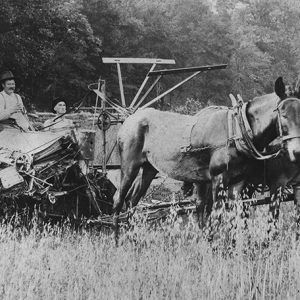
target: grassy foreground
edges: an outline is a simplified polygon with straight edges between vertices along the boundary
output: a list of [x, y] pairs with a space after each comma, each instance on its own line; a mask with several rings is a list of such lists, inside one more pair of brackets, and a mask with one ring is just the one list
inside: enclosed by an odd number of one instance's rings
[[296, 241], [292, 206], [283, 212], [278, 231], [267, 235], [266, 212], [260, 210], [248, 223], [248, 228], [244, 229], [244, 221], [234, 216], [236, 212], [224, 214], [220, 222], [213, 222], [212, 227], [203, 233], [198, 228], [192, 216], [183, 221], [172, 216], [164, 223], [150, 226], [144, 224], [142, 220], [136, 220], [135, 225], [121, 233], [119, 247], [115, 246], [114, 238], [112, 233], [84, 231], [78, 233], [67, 227], [62, 228], [46, 226], [42, 232], [35, 227], [29, 231], [23, 228], [15, 229], [8, 225], [0, 225], [0, 299], [275, 299], [300, 299], [300, 243]]

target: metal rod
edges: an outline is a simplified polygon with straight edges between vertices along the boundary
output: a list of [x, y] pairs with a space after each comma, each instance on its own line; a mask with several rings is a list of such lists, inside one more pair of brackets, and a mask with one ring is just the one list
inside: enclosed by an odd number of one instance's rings
[[126, 58], [108, 57], [102, 57], [102, 62], [105, 63], [117, 63], [136, 64], [175, 64], [175, 60], [173, 59], [162, 59], [144, 58]]
[[124, 93], [124, 91], [122, 79], [121, 68], [119, 63], [117, 63], [118, 76], [119, 84], [120, 91], [122, 104], [123, 107], [126, 107], [126, 103]]
[[[145, 78], [138, 91], [134, 98], [129, 107], [132, 108], [138, 99], [138, 98], [140, 95], [145, 86], [149, 79], [148, 73], [147, 76]], [[156, 64], [153, 64], [152, 67], [151, 67], [149, 72], [153, 71], [156, 66]]]
[[[103, 150], [103, 156], [102, 167], [102, 171], [106, 176], [106, 131], [103, 125], [102, 130], [102, 138], [103, 144], [102, 142]], [[102, 101], [102, 103], [101, 107], [103, 112], [105, 112], [106, 106], [106, 101]], [[104, 95], [104, 99], [106, 96], [106, 87], [105, 83], [104, 83], [102, 91]], [[104, 119], [103, 122], [104, 124]]]
[[[95, 125], [95, 118], [97, 111], [98, 102], [99, 98], [99, 94], [96, 94], [96, 100], [95, 105], [93, 119], [92, 128], [94, 131], [95, 127], [94, 129]], [[99, 78], [97, 88], [99, 92], [100, 90], [100, 86], [101, 78]]]
[[76, 216], [77, 220], [79, 217], [79, 196], [80, 195], [76, 194]]
[[163, 208], [168, 208], [172, 206], [181, 205], [193, 205], [193, 202], [189, 200], [182, 200], [184, 201], [170, 202], [163, 202], [155, 204], [148, 204], [142, 207], [142, 210], [147, 210]]
[[162, 77], [162, 75], [159, 75], [150, 87], [143, 96], [137, 104], [134, 109], [135, 112], [141, 104], [148, 95], [153, 89]]
[[147, 103], [143, 106], [140, 108], [145, 108], [151, 105], [159, 100], [177, 88], [193, 78], [194, 77], [198, 75], [198, 74], [202, 72], [203, 71], [198, 71], [188, 77], [184, 80], [180, 82], [176, 85], [171, 88], [162, 94], [158, 96], [149, 102]]
[[166, 69], [153, 71], [148, 73], [148, 76], [167, 75], [172, 74], [176, 74], [192, 72], [199, 71], [207, 71], [221, 69], [225, 69], [227, 66], [227, 64], [221, 64], [219, 65], [213, 65], [194, 67], [182, 68], [170, 69]]
[[[86, 180], [91, 197], [88, 196], [89, 200], [90, 200], [90, 204], [92, 204], [94, 208], [98, 211], [99, 214], [101, 214], [101, 210], [95, 197], [92, 191], [92, 189], [88, 178], [87, 175], [84, 175], [85, 180]], [[91, 210], [91, 207], [90, 208]]]
[[114, 143], [114, 144], [110, 152], [107, 156], [106, 161], [106, 165], [108, 163], [109, 159], [110, 159], [113, 152], [117, 144], [117, 139]]
[[127, 110], [122, 107], [116, 104], [115, 104], [107, 98], [104, 94], [99, 91], [95, 89], [93, 91], [104, 101], [108, 103], [110, 106], [116, 110], [121, 114], [122, 114]]
[[[251, 206], [255, 206], [269, 204], [271, 203], [271, 198], [269, 197], [264, 197], [260, 198], [254, 198], [243, 200], [241, 201], [245, 204], [247, 204]], [[281, 201], [284, 202], [294, 201], [294, 194], [289, 194]]]
[[37, 177], [29, 173], [30, 172], [23, 171], [21, 172], [20, 170], [20, 173], [23, 173], [38, 181], [39, 181], [49, 186], [53, 186], [53, 184], [48, 183], [48, 182]]

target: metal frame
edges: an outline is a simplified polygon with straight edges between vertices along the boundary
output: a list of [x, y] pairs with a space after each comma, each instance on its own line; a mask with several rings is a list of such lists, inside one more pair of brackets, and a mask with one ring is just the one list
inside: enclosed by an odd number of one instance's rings
[[211, 65], [196, 67], [181, 68], [171, 69], [158, 70], [154, 71], [150, 71], [148, 74], [148, 76], [166, 75], [173, 74], [177, 74], [184, 73], [201, 71], [201, 72], [220, 69], [225, 69], [227, 66], [227, 64], [219, 64], [217, 65]]
[[[158, 64], [175, 64], [175, 60], [171, 59], [163, 59], [141, 58], [121, 58], [103, 57], [102, 62], [106, 64], [116, 64], [117, 66], [119, 84], [122, 106], [126, 109], [126, 102], [124, 93], [123, 82], [120, 64], [152, 64], [151, 68], [145, 77], [138, 91], [128, 107], [128, 109], [132, 112], [136, 111], [139, 108], [145, 108], [153, 104], [182, 85], [201, 73], [201, 72], [224, 69], [227, 67], [227, 64], [212, 65], [192, 67], [171, 69], [154, 70]], [[172, 87], [160, 95], [156, 97], [146, 104], [142, 106], [141, 105], [153, 89], [158, 83], [164, 75], [189, 73], [192, 72], [194, 73], [188, 77]], [[156, 78], [150, 87], [146, 91], [142, 97], [141, 94], [144, 89], [150, 78], [151, 77], [156, 77]]]
[[129, 64], [127, 63], [136, 64], [174, 64], [176, 63], [174, 59], [162, 59], [144, 58], [121, 58], [107, 57], [103, 57], [102, 60], [103, 63], [124, 63]]
[[[215, 70], [226, 69], [227, 64], [212, 65], [170, 69], [155, 70], [157, 65], [175, 65], [175, 59], [164, 59], [142, 58], [131, 58], [103, 57], [102, 62], [106, 64], [116, 64], [118, 76], [119, 88], [121, 100], [121, 105], [113, 104], [105, 95], [105, 88], [101, 92], [99, 83], [98, 85], [98, 89], [91, 89], [97, 94], [94, 112], [95, 112], [94, 118], [95, 118], [99, 97], [101, 100], [101, 106], [102, 112], [109, 108], [110, 106], [120, 113], [120, 111], [124, 113], [124, 119], [138, 109], [140, 109], [148, 107], [155, 103], [165, 96], [203, 72]], [[121, 69], [121, 64], [152, 64], [142, 83], [134, 97], [128, 106], [126, 106], [126, 101], [124, 91], [123, 81]], [[189, 76], [164, 92], [143, 105], [145, 100], [161, 79], [163, 76], [173, 74], [181, 74], [183, 73], [194, 73]], [[108, 159], [107, 154], [111, 155], [104, 149], [103, 151], [104, 159], [103, 157], [102, 170], [105, 175], [106, 173]], [[103, 148], [106, 147], [106, 130], [103, 129]], [[150, 79], [154, 78], [153, 81], [146, 91], [142, 94]], [[123, 120], [118, 120], [120, 124]]]
[[[171, 59], [163, 59], [141, 58], [122, 58], [102, 57], [102, 62], [106, 64], [116, 64], [117, 66], [118, 78], [121, 100], [122, 106], [126, 108], [126, 101], [124, 92], [122, 75], [121, 70], [121, 65], [119, 64], [152, 64], [152, 65], [148, 74], [153, 71], [157, 64], [175, 64], [175, 60]], [[138, 91], [131, 103], [129, 107], [132, 108], [137, 101], [142, 91], [147, 83], [149, 79], [148, 75], [145, 78]]]

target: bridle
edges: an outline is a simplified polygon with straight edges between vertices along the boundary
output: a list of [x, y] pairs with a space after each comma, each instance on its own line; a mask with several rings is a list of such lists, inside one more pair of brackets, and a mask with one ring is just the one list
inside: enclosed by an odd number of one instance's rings
[[264, 154], [256, 148], [253, 142], [253, 133], [247, 118], [246, 113], [247, 106], [249, 102], [241, 103], [237, 108], [237, 115], [238, 123], [240, 127], [243, 139], [248, 149], [247, 153], [257, 160], [266, 160], [274, 158], [278, 156], [281, 151], [285, 149], [285, 145], [287, 141], [296, 138], [300, 138], [300, 135], [284, 135], [283, 127], [282, 122], [282, 114], [280, 109], [285, 102], [292, 101], [299, 101], [300, 104], [300, 99], [296, 98], [291, 98], [291, 97], [283, 100], [278, 103], [276, 108], [273, 110], [277, 112], [277, 119], [279, 135], [278, 137], [280, 140], [281, 147], [277, 152], [269, 154]]
[[296, 134], [290, 135], [292, 134], [284, 135], [283, 127], [281, 119], [282, 119], [282, 114], [280, 109], [283, 104], [289, 101], [298, 101], [300, 105], [300, 99], [296, 98], [292, 97], [294, 98], [287, 98], [279, 102], [279, 103], [275, 109], [274, 111], [277, 111], [277, 121], [278, 125], [279, 137], [281, 141], [282, 147], [284, 147], [284, 145], [286, 142], [287, 141], [296, 138], [300, 138], [300, 134]]

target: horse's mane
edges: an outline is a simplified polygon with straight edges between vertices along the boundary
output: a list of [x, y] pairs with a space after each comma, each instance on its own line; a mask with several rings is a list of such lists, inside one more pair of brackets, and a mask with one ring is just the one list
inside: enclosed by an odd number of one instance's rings
[[273, 93], [263, 95], [255, 97], [251, 100], [248, 101], [250, 102], [259, 102], [270, 101], [275, 100], [276, 102], [279, 101], [280, 98], [273, 92]]
[[264, 106], [268, 105], [266, 106], [271, 108], [269, 109], [275, 109], [280, 100], [280, 98], [275, 94], [277, 93], [269, 93], [271, 94], [267, 94], [255, 97], [251, 100], [248, 101], [248, 112], [250, 108], [252, 110], [262, 107], [266, 107]]

